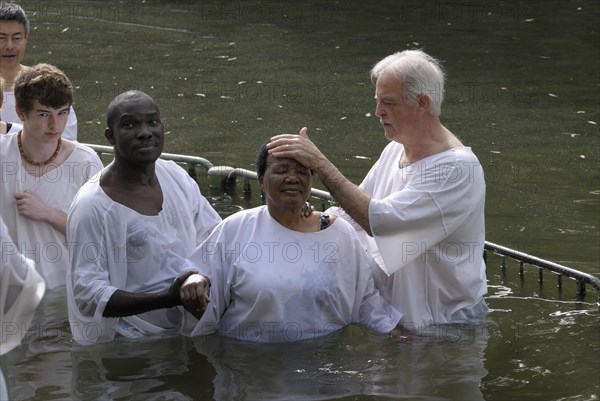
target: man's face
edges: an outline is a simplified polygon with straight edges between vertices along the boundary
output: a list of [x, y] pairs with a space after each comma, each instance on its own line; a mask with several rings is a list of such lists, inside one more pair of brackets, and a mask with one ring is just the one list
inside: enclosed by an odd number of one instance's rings
[[38, 100], [34, 100], [32, 110], [27, 113], [17, 110], [17, 113], [23, 122], [24, 130], [27, 136], [44, 143], [56, 142], [62, 134], [67, 123], [70, 107], [69, 105], [65, 105], [56, 109], [48, 106], [42, 105]]
[[4, 69], [10, 69], [18, 67], [21, 63], [24, 56], [27, 43], [27, 36], [25, 32], [25, 27], [16, 20], [0, 21], [0, 72]]
[[112, 124], [106, 131], [106, 135], [110, 143], [115, 146], [115, 152], [125, 160], [136, 163], [152, 163], [156, 161], [162, 152], [164, 140], [164, 128], [158, 108], [151, 99], [141, 96], [128, 99], [118, 106], [117, 115]]
[[412, 132], [418, 119], [418, 104], [409, 104], [404, 94], [403, 81], [399, 79], [390, 72], [383, 72], [377, 80], [375, 97], [376, 101], [376, 115], [380, 118], [380, 122], [384, 129], [385, 135], [388, 140], [393, 140], [402, 143]]

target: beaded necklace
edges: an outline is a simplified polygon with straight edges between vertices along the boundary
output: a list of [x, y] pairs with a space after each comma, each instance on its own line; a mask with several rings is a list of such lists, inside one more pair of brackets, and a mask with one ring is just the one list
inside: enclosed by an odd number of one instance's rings
[[50, 157], [50, 158], [43, 162], [36, 162], [31, 159], [24, 151], [22, 146], [21, 137], [22, 131], [19, 131], [17, 135], [18, 147], [21, 156], [23, 160], [32, 165], [36, 166], [43, 167], [51, 163], [55, 160], [59, 153], [61, 146], [62, 139], [63, 138], [59, 137], [56, 148], [54, 152]]

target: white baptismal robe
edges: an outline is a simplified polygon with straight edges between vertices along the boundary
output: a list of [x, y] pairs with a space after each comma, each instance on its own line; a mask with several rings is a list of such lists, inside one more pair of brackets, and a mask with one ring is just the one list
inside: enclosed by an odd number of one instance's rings
[[[402, 325], [417, 329], [429, 324], [459, 322], [479, 316], [487, 310], [483, 297], [487, 292], [483, 251], [485, 239], [484, 215], [485, 185], [482, 167], [470, 148], [455, 148], [430, 156], [403, 168], [398, 167], [404, 146], [392, 141], [384, 150], [380, 158], [368, 173], [360, 187], [373, 196], [369, 206], [369, 219], [373, 237], [368, 236], [356, 223], [352, 222], [369, 253], [371, 253], [380, 267], [374, 270], [375, 281], [383, 296], [404, 315]], [[330, 212], [351, 220], [341, 209], [333, 208]]]
[[[45, 291], [45, 284], [43, 279], [35, 269], [32, 261], [26, 258], [21, 254], [9, 235], [8, 230], [0, 215], [0, 245], [1, 249], [0, 270], [0, 355], [4, 355], [19, 345], [26, 332], [35, 310], [41, 301]], [[5, 383], [4, 375], [0, 371], [0, 400], [8, 400], [8, 393]]]
[[345, 221], [340, 218], [326, 229], [317, 232], [305, 233], [289, 230], [272, 218], [265, 205], [253, 209], [241, 211], [224, 220], [190, 258], [190, 263], [211, 279], [211, 303], [191, 335], [207, 333], [216, 330], [223, 335], [241, 340], [263, 342], [285, 342], [316, 338], [340, 329], [352, 323], [361, 324], [382, 333], [390, 332], [398, 323], [402, 315], [388, 304], [374, 287], [372, 272], [374, 261], [362, 248], [354, 229]]
[[45, 283], [40, 274], [35, 270], [33, 262], [22, 255], [13, 241], [0, 215], [0, 242], [2, 253], [0, 260], [0, 324], [1, 328], [0, 349], [0, 355], [4, 355], [20, 344], [22, 338], [25, 334], [34, 312], [45, 292]]
[[49, 224], [31, 220], [19, 214], [15, 205], [14, 192], [30, 192], [36, 195], [47, 205], [66, 213], [79, 188], [102, 169], [102, 162], [92, 149], [77, 142], [75, 148], [65, 161], [58, 166], [51, 164], [41, 177], [37, 177], [27, 173], [18, 149], [16, 133], [8, 135], [0, 135], [0, 173], [2, 190], [0, 194], [0, 212], [6, 224], [10, 235], [22, 254], [33, 261], [37, 270], [44, 278], [48, 289], [52, 289], [65, 284], [67, 267], [69, 263], [69, 253], [65, 235], [59, 232]]
[[200, 192], [198, 186], [181, 167], [173, 162], [159, 159], [156, 163], [156, 174], [162, 190], [163, 200], [162, 210], [155, 216], [143, 215], [109, 198], [100, 186], [98, 177], [82, 187], [69, 211], [67, 234], [73, 253], [73, 262], [68, 272], [67, 291], [69, 318], [74, 340], [81, 344], [112, 341], [116, 333], [129, 338], [177, 333], [185, 322], [183, 307], [155, 310], [132, 316], [117, 318], [102, 317], [106, 304], [117, 289], [133, 292], [160, 292], [168, 289], [178, 275], [182, 272], [185, 259], [208, 235], [221, 219]]

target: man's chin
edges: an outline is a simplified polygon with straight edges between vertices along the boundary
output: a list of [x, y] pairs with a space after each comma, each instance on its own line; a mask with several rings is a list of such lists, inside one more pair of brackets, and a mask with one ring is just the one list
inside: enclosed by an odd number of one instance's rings
[[395, 132], [390, 128], [388, 128], [384, 127], [384, 134], [386, 138], [387, 139], [391, 141], [395, 136]]

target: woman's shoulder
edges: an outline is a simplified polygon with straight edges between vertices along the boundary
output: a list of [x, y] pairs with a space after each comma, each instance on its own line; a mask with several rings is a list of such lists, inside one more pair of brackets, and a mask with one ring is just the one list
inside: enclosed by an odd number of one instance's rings
[[212, 232], [211, 236], [219, 236], [223, 235], [232, 236], [241, 236], [243, 237], [254, 231], [252, 228], [260, 224], [265, 224], [263, 220], [265, 217], [262, 213], [266, 208], [266, 206], [259, 206], [254, 208], [241, 210], [230, 215], [221, 220]]
[[[327, 229], [331, 229], [331, 232], [337, 232], [341, 234], [353, 236], [357, 234], [356, 233], [354, 227], [347, 221], [343, 218], [340, 218], [339, 216], [331, 214], [327, 214], [323, 212], [322, 216], [329, 215], [329, 223]], [[321, 221], [326, 220], [326, 218], [321, 217]]]
[[253, 220], [259, 220], [265, 218], [265, 212], [267, 212], [267, 207], [263, 205], [248, 209], [238, 211], [233, 214], [228, 216], [223, 220], [221, 224], [225, 224], [229, 225], [238, 224], [249, 223]]

